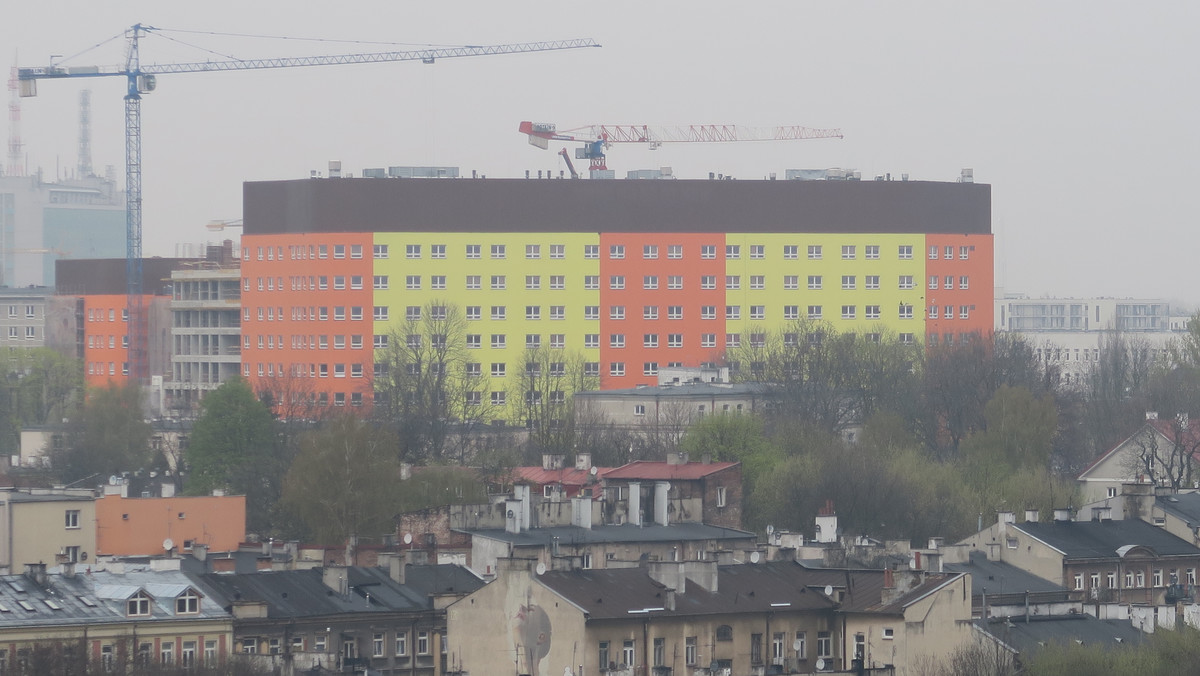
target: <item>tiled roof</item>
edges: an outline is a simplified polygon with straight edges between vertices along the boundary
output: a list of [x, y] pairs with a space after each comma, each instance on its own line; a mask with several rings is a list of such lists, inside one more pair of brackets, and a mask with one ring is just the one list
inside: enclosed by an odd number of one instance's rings
[[1200, 549], [1162, 529], [1140, 520], [1122, 520], [1084, 521], [1070, 521], [1047, 523], [1032, 523], [1008, 524], [1062, 552], [1067, 559], [1117, 559], [1120, 555], [1117, 550], [1131, 545], [1148, 547], [1160, 556], [1200, 556]]
[[[589, 470], [576, 469], [572, 467], [554, 470], [550, 470], [535, 466], [513, 468], [512, 474], [513, 480], [526, 482], [538, 485], [557, 484], [582, 486], [593, 478]], [[595, 479], [603, 478], [612, 468], [598, 468]]]
[[691, 462], [684, 464], [674, 464], [656, 461], [634, 461], [610, 471], [605, 475], [604, 479], [645, 480], [696, 480], [739, 465], [737, 462], [713, 462], [709, 463]]

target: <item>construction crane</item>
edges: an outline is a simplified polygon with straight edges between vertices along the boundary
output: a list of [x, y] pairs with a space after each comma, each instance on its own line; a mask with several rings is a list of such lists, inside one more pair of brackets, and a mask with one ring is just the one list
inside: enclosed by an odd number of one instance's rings
[[142, 305], [142, 158], [141, 99], [143, 94], [155, 91], [157, 75], [167, 74], [406, 61], [419, 61], [430, 64], [439, 59], [573, 49], [600, 46], [591, 39], [421, 49], [415, 50], [285, 58], [245, 59], [142, 65], [140, 59], [140, 38], [161, 30], [151, 26], [136, 24], [123, 32], [126, 40], [125, 64], [116, 66], [67, 66], [52, 63], [45, 67], [19, 68], [17, 74], [21, 97], [36, 96], [38, 80], [107, 77], [124, 77], [127, 81], [125, 100], [127, 279], [130, 377], [137, 382], [145, 382], [147, 375], [145, 352], [146, 325]]
[[646, 143], [652, 151], [665, 143], [698, 142], [710, 143], [727, 142], [803, 140], [843, 137], [840, 129], [817, 129], [800, 126], [784, 126], [765, 128], [723, 125], [654, 126], [644, 125], [590, 125], [558, 131], [555, 124], [524, 121], [519, 124], [519, 131], [527, 135], [530, 144], [547, 150], [550, 141], [572, 141], [582, 143], [582, 147], [576, 149], [575, 159], [588, 159], [590, 170], [607, 170], [605, 149], [616, 143]]

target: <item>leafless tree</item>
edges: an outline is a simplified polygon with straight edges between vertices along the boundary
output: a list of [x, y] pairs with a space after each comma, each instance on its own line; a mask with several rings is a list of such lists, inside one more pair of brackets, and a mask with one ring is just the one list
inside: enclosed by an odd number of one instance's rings
[[523, 357], [523, 368], [520, 380], [520, 409], [524, 423], [529, 432], [530, 454], [552, 453], [568, 454], [574, 450], [576, 441], [573, 393], [598, 389], [598, 377], [587, 375], [582, 355], [558, 349], [539, 347], [526, 350]]
[[1144, 475], [1160, 485], [1168, 486], [1174, 489], [1192, 488], [1195, 471], [1195, 455], [1200, 449], [1200, 436], [1186, 413], [1181, 413], [1165, 425], [1167, 432], [1160, 432], [1160, 428], [1148, 423], [1130, 440], [1135, 454], [1130, 458], [1127, 469], [1134, 475]]

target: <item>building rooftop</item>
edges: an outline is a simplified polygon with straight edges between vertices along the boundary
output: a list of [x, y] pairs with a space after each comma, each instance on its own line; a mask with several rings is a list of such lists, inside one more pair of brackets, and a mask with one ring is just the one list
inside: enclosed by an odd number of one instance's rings
[[1130, 547], [1145, 547], [1151, 550], [1158, 556], [1200, 556], [1200, 549], [1162, 529], [1140, 520], [1103, 520], [1099, 521], [1061, 521], [1050, 523], [1031, 523], [1009, 524], [1063, 553], [1067, 559], [1110, 559], [1123, 557]]
[[635, 461], [609, 471], [604, 479], [645, 480], [696, 480], [725, 470], [741, 464], [736, 462], [692, 462], [677, 464], [658, 461]]
[[608, 390], [579, 392], [574, 396], [587, 398], [596, 397], [600, 398], [621, 397], [637, 398], [656, 397], [684, 398], [693, 397], [705, 398], [761, 395], [770, 392], [769, 386], [759, 383], [739, 383], [733, 384], [698, 382], [686, 382], [686, 383], [638, 387]]
[[956, 233], [991, 234], [991, 186], [974, 183], [875, 181], [764, 181], [760, 180], [590, 181], [510, 179], [408, 180], [313, 179], [244, 183], [244, 235], [315, 232], [438, 231], [455, 232], [726, 232], [741, 226], [757, 232]]
[[[955, 572], [939, 573], [928, 573], [903, 571], [897, 572], [873, 569], [819, 569], [807, 568], [798, 563], [790, 563], [805, 572], [805, 583], [813, 588], [829, 586], [843, 593], [839, 609], [844, 612], [897, 614], [902, 613], [904, 608], [963, 575]], [[905, 575], [919, 575], [920, 581], [886, 602], [883, 597], [888, 572], [893, 574], [894, 581]]]
[[1101, 620], [1086, 614], [1051, 616], [1030, 616], [1028, 623], [1025, 618], [993, 618], [989, 620], [974, 620], [974, 626], [1021, 653], [1026, 655], [1052, 643], [1067, 645], [1073, 642], [1085, 646], [1116, 646], [1124, 644], [1134, 645], [1145, 639], [1143, 633], [1128, 620]]
[[1155, 506], [1163, 511], [1179, 518], [1192, 527], [1200, 526], [1200, 493], [1193, 492], [1189, 493], [1179, 493], [1171, 495], [1156, 497]]
[[562, 544], [623, 543], [754, 539], [755, 533], [697, 523], [679, 523], [665, 526], [655, 524], [639, 526], [631, 524], [597, 526], [590, 529], [574, 526], [558, 526], [526, 530], [519, 533], [512, 533], [502, 529], [481, 529], [477, 530], [455, 529], [459, 532], [469, 533], [473, 537], [481, 537], [509, 543], [518, 546], [549, 546], [555, 539]]
[[947, 571], [971, 574], [972, 596], [979, 596], [985, 593], [989, 595], [1014, 594], [1065, 591], [1064, 587], [1025, 571], [1006, 562], [989, 560], [984, 552], [970, 552], [970, 562], [956, 564], [946, 563], [942, 566]]

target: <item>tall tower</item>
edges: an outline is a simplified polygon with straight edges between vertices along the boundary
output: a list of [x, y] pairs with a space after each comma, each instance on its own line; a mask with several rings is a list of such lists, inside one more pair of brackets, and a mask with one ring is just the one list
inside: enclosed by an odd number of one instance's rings
[[10, 124], [8, 146], [8, 158], [6, 174], [10, 176], [25, 176], [22, 146], [20, 135], [20, 103], [18, 73], [18, 69], [15, 65], [11, 68], [8, 86], [10, 93], [9, 116]]
[[78, 158], [78, 178], [82, 179], [94, 176], [91, 154], [91, 143], [90, 106], [91, 90], [85, 89], [80, 92], [79, 101], [79, 135]]

